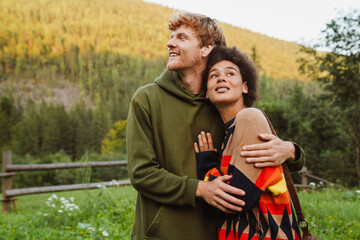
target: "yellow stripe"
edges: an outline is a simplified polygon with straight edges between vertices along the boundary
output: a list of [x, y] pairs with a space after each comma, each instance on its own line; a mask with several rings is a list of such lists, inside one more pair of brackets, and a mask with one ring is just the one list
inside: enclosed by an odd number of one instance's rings
[[280, 181], [274, 185], [268, 187], [268, 190], [275, 196], [283, 193], [287, 191], [286, 182], [283, 174], [282, 173], [282, 177], [281, 181]]

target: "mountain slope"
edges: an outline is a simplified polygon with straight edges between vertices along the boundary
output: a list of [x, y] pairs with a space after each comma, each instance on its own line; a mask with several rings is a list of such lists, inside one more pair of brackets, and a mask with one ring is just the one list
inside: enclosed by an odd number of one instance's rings
[[[90, 50], [98, 54], [109, 52], [116, 54], [154, 59], [158, 57], [166, 58], [167, 54], [166, 43], [169, 37], [169, 33], [167, 29], [167, 20], [174, 10], [163, 6], [138, 0], [109, 0], [105, 2], [98, 0], [73, 1], [69, 0], [56, 1], [42, 0], [18, 1], [2, 0], [0, 4], [0, 49], [1, 65], [0, 70], [6, 74], [13, 72], [20, 67], [16, 64], [33, 63], [40, 66], [45, 65], [49, 58], [63, 57], [72, 47], [77, 46], [78, 53], [84, 53]], [[228, 24], [220, 23], [223, 27], [229, 46], [236, 46], [250, 54], [251, 48], [255, 46], [263, 70], [270, 76], [281, 79], [294, 78], [302, 79], [297, 72], [296, 58], [299, 46], [295, 43], [279, 40], [241, 28], [232, 26]]]

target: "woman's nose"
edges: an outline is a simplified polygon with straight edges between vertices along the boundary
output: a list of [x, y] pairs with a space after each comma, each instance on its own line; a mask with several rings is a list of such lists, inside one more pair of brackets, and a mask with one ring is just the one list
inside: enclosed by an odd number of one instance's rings
[[217, 83], [224, 82], [225, 82], [225, 81], [224, 77], [220, 76], [217, 81]]

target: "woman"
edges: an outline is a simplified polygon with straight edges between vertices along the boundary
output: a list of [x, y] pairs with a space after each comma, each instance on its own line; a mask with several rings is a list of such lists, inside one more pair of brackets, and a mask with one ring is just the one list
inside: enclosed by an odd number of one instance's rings
[[194, 147], [197, 154], [198, 168], [198, 178], [210, 181], [224, 174], [233, 175], [229, 184], [245, 190], [246, 196], [240, 197], [246, 204], [240, 214], [227, 214], [219, 211], [218, 239], [301, 239], [299, 229], [291, 205], [290, 197], [283, 174], [282, 166], [271, 168], [255, 168], [253, 164], [247, 164], [240, 155], [241, 149], [244, 145], [260, 143], [261, 141], [258, 137], [258, 133], [271, 133], [270, 127], [262, 111], [252, 107], [257, 97], [257, 89], [258, 75], [255, 65], [246, 55], [235, 48], [219, 47], [211, 52], [204, 80], [207, 84], [207, 96], [217, 109], [225, 125], [226, 133], [220, 153], [220, 162], [215, 151], [205, 151], [212, 150], [210, 133], [206, 137], [203, 131], [199, 136], [199, 146], [195, 143]]

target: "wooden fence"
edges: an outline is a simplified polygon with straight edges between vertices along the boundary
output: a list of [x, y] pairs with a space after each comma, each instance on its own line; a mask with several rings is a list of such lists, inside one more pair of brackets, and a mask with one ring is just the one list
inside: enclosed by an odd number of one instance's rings
[[88, 183], [80, 184], [64, 185], [52, 186], [36, 187], [28, 188], [12, 189], [12, 177], [16, 175], [16, 172], [23, 171], [55, 170], [56, 169], [66, 169], [88, 167], [100, 167], [123, 166], [127, 166], [127, 161], [123, 160], [119, 161], [112, 161], [76, 163], [65, 163], [43, 164], [20, 165], [16, 165], [12, 164], [12, 156], [11, 151], [3, 151], [2, 155], [3, 163], [3, 171], [0, 175], [0, 178], [2, 178], [2, 198], [0, 201], [3, 202], [3, 212], [8, 212], [11, 208], [15, 208], [15, 204], [16, 196], [44, 193], [57, 192], [76, 190], [91, 189], [98, 188], [102, 186], [110, 187], [113, 186], [122, 186], [131, 184], [129, 180], [124, 180], [107, 182], [99, 183]]
[[[47, 170], [76, 168], [87, 167], [98, 167], [121, 166], [126, 166], [128, 162], [124, 160], [120, 161], [88, 162], [86, 163], [65, 163], [43, 164], [19, 165], [13, 165], [11, 151], [3, 151], [3, 171], [0, 175], [2, 179], [2, 194], [3, 198], [0, 201], [3, 202], [3, 212], [10, 211], [11, 207], [15, 208], [15, 204], [16, 196], [43, 193], [57, 192], [98, 188], [99, 186], [107, 186], [105, 187], [130, 185], [130, 181], [126, 180], [97, 183], [77, 184], [53, 186], [37, 187], [16, 189], [12, 189], [12, 178], [18, 171], [30, 171]], [[333, 185], [342, 188], [342, 186], [335, 184], [314, 175], [304, 167], [300, 172], [302, 175], [302, 184], [295, 184], [296, 187], [306, 188], [310, 188], [308, 184], [308, 177], [325, 183], [326, 184]]]

